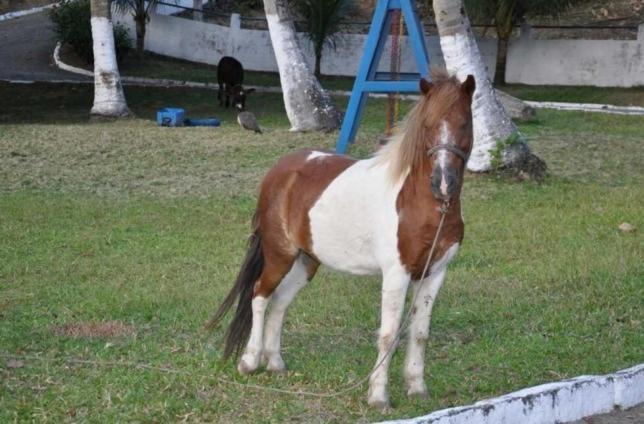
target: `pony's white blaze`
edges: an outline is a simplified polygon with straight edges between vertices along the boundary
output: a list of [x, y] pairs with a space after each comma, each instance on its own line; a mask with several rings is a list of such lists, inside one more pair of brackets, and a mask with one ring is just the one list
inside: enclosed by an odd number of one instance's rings
[[[440, 190], [443, 195], [447, 196], [448, 185], [445, 176], [445, 171], [447, 167], [447, 150], [439, 150], [437, 155], [438, 159], [437, 159], [442, 171], [441, 178]], [[443, 121], [440, 127], [439, 144], [453, 144], [453, 136], [450, 130], [446, 121]]]
[[397, 232], [398, 226], [398, 217], [396, 209], [396, 201], [404, 179], [391, 185], [387, 165], [378, 163], [373, 158], [357, 162], [343, 172], [325, 189], [309, 212], [310, 226], [312, 241], [312, 251], [322, 263], [338, 270], [361, 275], [375, 274], [400, 263]]
[[333, 154], [325, 152], [316, 151], [312, 151], [308, 156], [306, 160], [309, 161], [318, 158], [323, 158], [329, 156], [333, 156]]

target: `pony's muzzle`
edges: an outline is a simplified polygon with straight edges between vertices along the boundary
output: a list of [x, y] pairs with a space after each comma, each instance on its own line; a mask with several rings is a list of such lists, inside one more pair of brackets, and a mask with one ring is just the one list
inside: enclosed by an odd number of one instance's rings
[[450, 200], [456, 193], [458, 189], [458, 175], [455, 170], [447, 169], [443, 170], [440, 166], [437, 166], [431, 176], [431, 187], [433, 196], [438, 200]]

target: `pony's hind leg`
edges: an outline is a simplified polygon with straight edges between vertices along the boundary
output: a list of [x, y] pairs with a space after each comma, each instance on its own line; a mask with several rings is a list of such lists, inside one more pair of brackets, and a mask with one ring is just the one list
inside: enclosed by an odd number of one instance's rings
[[263, 342], [264, 316], [271, 297], [275, 289], [290, 269], [296, 257], [296, 253], [292, 254], [266, 254], [268, 249], [265, 249], [265, 264], [261, 275], [255, 286], [252, 302], [252, 326], [249, 339], [243, 355], [240, 360], [237, 367], [238, 371], [242, 374], [249, 374], [256, 370], [259, 366], [262, 354]]
[[244, 353], [237, 366], [238, 371], [242, 374], [250, 374], [258, 368], [262, 345], [262, 330], [264, 319], [264, 315], [269, 302], [269, 298], [262, 296], [257, 296], [252, 299], [252, 327], [250, 336]]
[[383, 273], [382, 301], [381, 312], [381, 325], [378, 340], [378, 355], [375, 367], [378, 367], [370, 377], [369, 385], [368, 404], [373, 407], [381, 410], [389, 407], [389, 398], [387, 389], [389, 364], [395, 349], [394, 343], [399, 330], [406, 294], [410, 279], [410, 275], [401, 266], [395, 266]]
[[280, 372], [286, 369], [284, 362], [281, 356], [281, 334], [284, 317], [287, 309], [297, 294], [312, 278], [316, 271], [319, 264], [309, 256], [302, 252], [298, 256], [290, 270], [283, 279], [273, 293], [269, 312], [266, 320], [263, 359], [267, 362], [267, 371]]

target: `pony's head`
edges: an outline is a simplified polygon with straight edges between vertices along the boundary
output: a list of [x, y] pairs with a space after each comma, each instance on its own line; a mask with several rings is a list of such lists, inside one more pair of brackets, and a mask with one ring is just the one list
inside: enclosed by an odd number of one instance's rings
[[475, 87], [475, 81], [473, 75], [469, 75], [462, 84], [454, 77], [434, 78], [434, 83], [421, 79], [420, 88], [424, 98], [429, 105], [424, 124], [428, 130], [430, 136], [424, 141], [428, 156], [433, 162], [433, 170], [430, 178], [432, 191], [435, 198], [441, 200], [450, 200], [460, 188], [466, 163], [472, 148], [473, 140], [471, 106], [473, 94]]
[[471, 106], [475, 85], [474, 77], [470, 74], [462, 83], [455, 76], [448, 76], [444, 71], [432, 70], [432, 83], [422, 78], [420, 84], [421, 97], [398, 130], [397, 138], [388, 149], [390, 153], [382, 152], [392, 160], [392, 170], [396, 178], [418, 169], [431, 172], [429, 182], [434, 198], [441, 200], [449, 200], [460, 190], [466, 163], [472, 148], [473, 139]]

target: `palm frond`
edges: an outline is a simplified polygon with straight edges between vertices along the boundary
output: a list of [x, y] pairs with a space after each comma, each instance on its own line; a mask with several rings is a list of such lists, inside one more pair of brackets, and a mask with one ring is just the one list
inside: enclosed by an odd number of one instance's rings
[[493, 23], [501, 19], [506, 20], [511, 20], [513, 24], [517, 24], [523, 19], [525, 15], [538, 16], [546, 16], [555, 17], [574, 6], [586, 2], [590, 0], [464, 0], [465, 6], [468, 14], [476, 23]]
[[114, 5], [116, 11], [122, 14], [126, 14], [132, 12], [136, 10], [136, 1], [138, 0], [112, 0], [112, 4]]
[[335, 45], [334, 34], [338, 32], [342, 19], [353, 5], [353, 0], [291, 0], [289, 3], [304, 21], [304, 30], [307, 36], [313, 44], [316, 51], [322, 49], [325, 44]]

